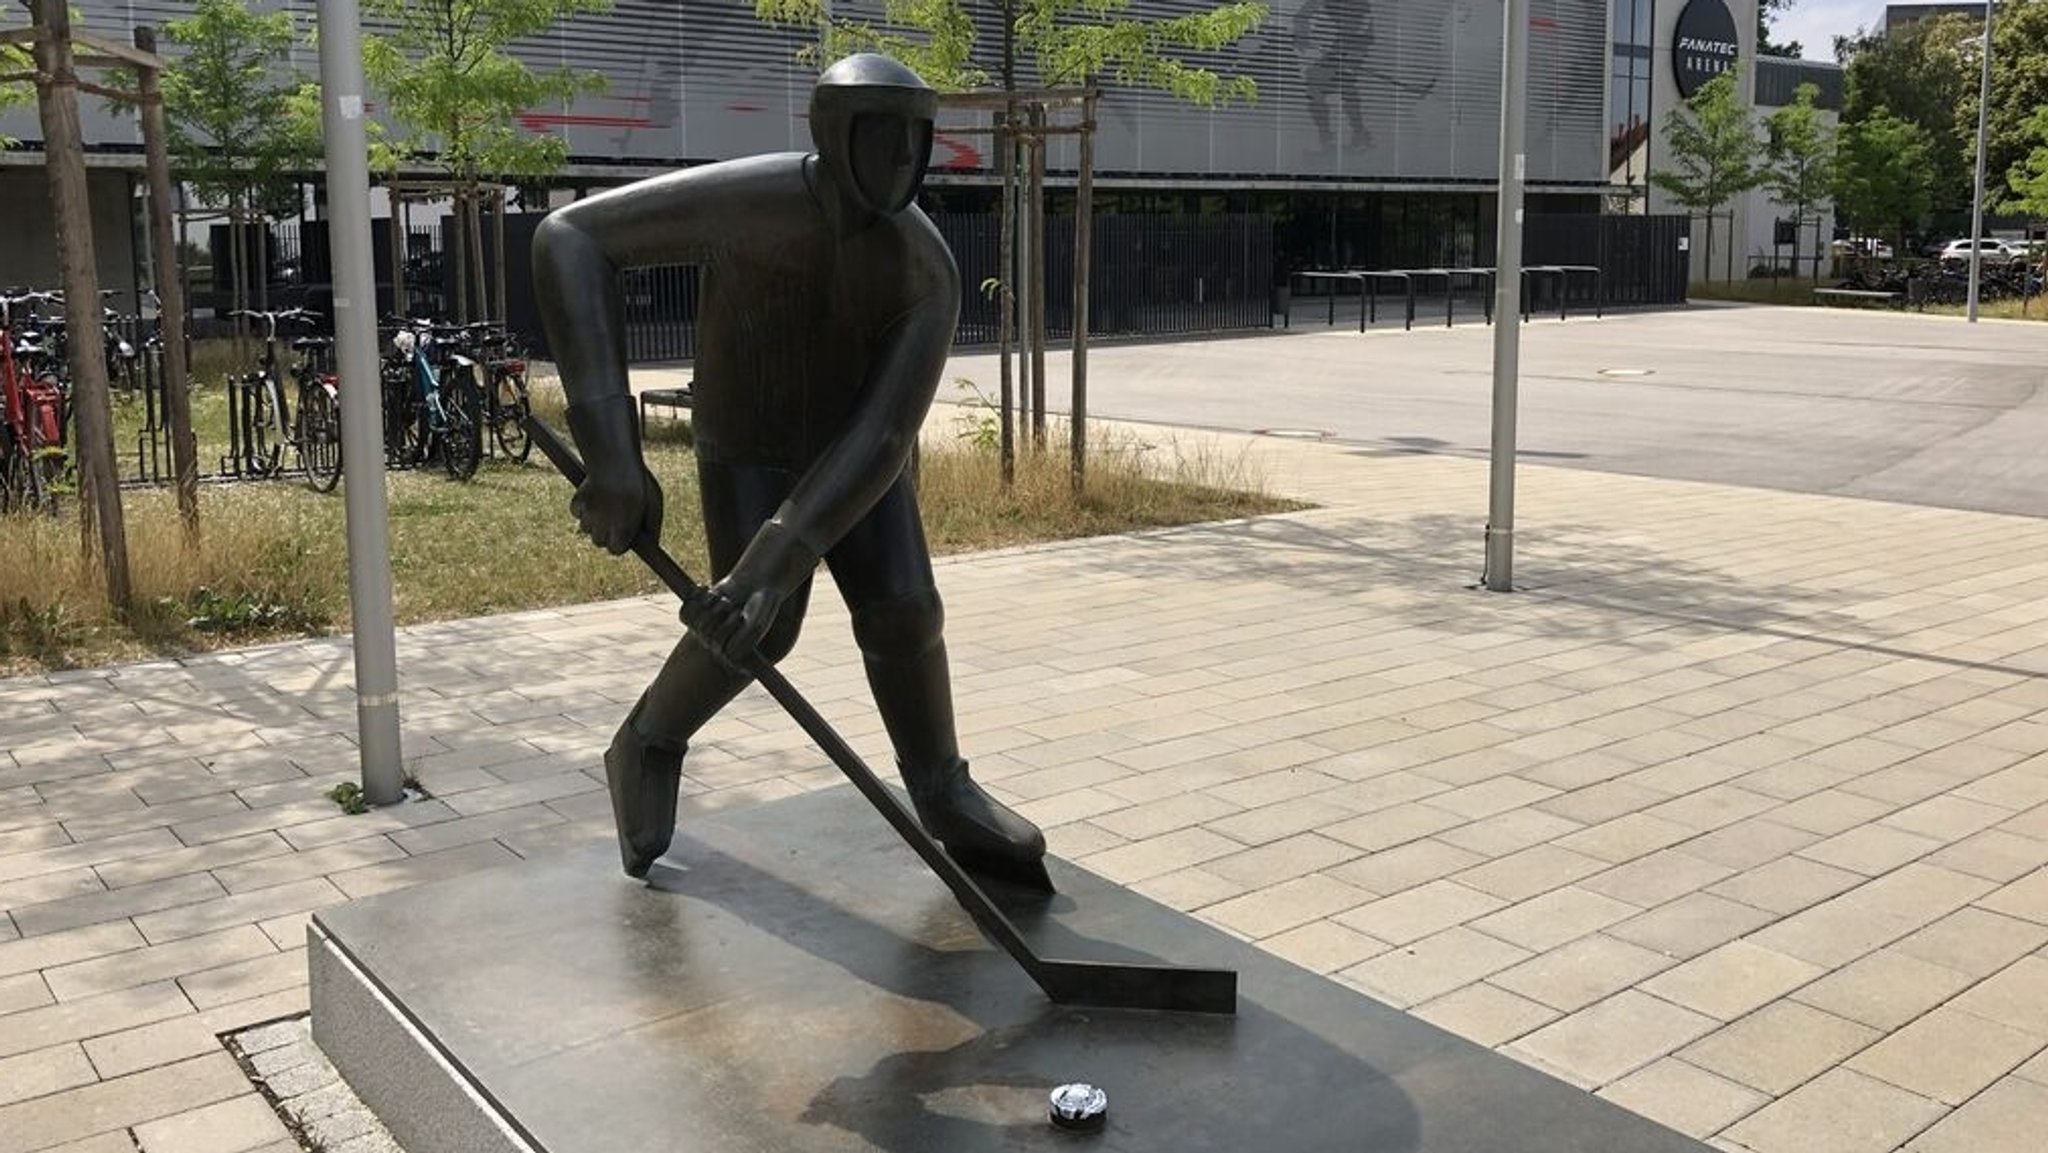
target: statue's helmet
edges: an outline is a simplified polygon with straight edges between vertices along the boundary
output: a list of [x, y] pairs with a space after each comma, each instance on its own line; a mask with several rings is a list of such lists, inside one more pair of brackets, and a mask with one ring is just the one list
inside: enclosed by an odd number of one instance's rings
[[838, 61], [820, 76], [811, 97], [809, 118], [813, 141], [834, 182], [862, 208], [885, 215], [899, 212], [917, 197], [929, 163], [938, 94], [907, 66], [887, 56], [863, 52]]

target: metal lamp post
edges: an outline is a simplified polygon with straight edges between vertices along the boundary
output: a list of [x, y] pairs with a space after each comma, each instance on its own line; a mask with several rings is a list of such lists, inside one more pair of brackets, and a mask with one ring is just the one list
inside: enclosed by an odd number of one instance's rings
[[376, 287], [373, 268], [359, 3], [355, 0], [318, 0], [319, 44], [337, 364], [340, 379], [347, 544], [363, 797], [371, 805], [391, 804], [404, 799], [394, 628], [376, 328]]
[[1504, 35], [1499, 170], [1496, 273], [1489, 514], [1485, 532], [1484, 587], [1495, 592], [1511, 591], [1518, 386], [1523, 206], [1523, 188], [1526, 171], [1524, 95], [1527, 68], [1528, 0], [1509, 0], [1504, 6]]
[[1969, 322], [1974, 324], [1979, 318], [1981, 252], [1986, 176], [1988, 113], [1992, 73], [1992, 37], [1995, 0], [1986, 0], [1975, 158], [1975, 177], [1970, 238], [1970, 249], [1966, 315]]

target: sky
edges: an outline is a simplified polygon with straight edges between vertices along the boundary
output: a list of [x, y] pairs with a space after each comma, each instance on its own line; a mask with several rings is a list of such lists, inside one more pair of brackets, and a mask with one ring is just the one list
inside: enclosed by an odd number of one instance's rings
[[1887, 0], [1796, 0], [1790, 12], [1781, 16], [1774, 24], [1773, 39], [1778, 41], [1797, 40], [1803, 44], [1805, 59], [1833, 62], [1833, 37], [1853, 33], [1860, 27], [1879, 27], [1882, 23]]

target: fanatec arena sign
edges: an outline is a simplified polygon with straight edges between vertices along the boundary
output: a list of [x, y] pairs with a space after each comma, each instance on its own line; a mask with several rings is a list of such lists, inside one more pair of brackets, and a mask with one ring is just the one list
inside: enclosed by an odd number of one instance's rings
[[1739, 53], [1737, 25], [1724, 0], [1691, 0], [1680, 13], [1673, 41], [1673, 62], [1677, 86], [1681, 97], [1689, 98], [1702, 86], [1735, 66]]

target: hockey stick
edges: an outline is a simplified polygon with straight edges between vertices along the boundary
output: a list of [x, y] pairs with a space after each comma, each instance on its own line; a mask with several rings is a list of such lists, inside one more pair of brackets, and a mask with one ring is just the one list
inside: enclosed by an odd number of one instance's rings
[[[1230, 970], [1161, 965], [1055, 959], [1040, 956], [968, 873], [943, 850], [846, 742], [775, 667], [751, 654], [742, 666], [803, 729], [949, 889], [985, 935], [1010, 955], [1053, 1002], [1071, 1005], [1229, 1014], [1236, 1010], [1236, 973]], [[687, 603], [705, 592], [653, 538], [643, 534], [631, 548], [668, 588]], [[537, 417], [529, 416], [526, 423], [534, 443], [572, 484], [580, 485], [587, 473], [571, 448]]]

